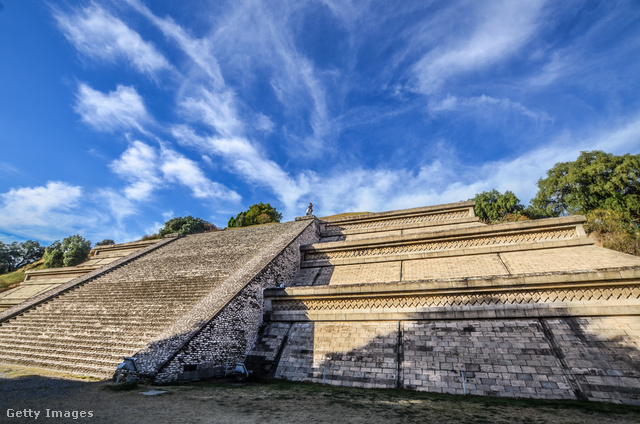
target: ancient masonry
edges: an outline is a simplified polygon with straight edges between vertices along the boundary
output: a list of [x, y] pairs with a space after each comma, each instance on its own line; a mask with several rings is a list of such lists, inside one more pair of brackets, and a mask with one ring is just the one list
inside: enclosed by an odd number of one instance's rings
[[88, 260], [78, 266], [26, 271], [26, 279], [17, 287], [0, 293], [0, 312], [25, 301], [39, 294], [43, 293], [98, 269], [107, 267], [117, 260], [158, 242], [156, 239], [149, 241], [141, 241], [115, 245], [99, 246], [91, 250]]
[[77, 374], [111, 378], [124, 356], [136, 356], [142, 378], [159, 382], [212, 376], [227, 360], [232, 363], [242, 362], [255, 337], [262, 317], [263, 289], [292, 279], [300, 265], [300, 245], [318, 240], [318, 230], [313, 219], [282, 224], [167, 238], [35, 297], [0, 314], [0, 363], [24, 365], [58, 370]]
[[452, 204], [322, 220], [311, 218], [288, 223], [164, 239], [15, 306], [0, 315], [0, 362], [36, 366], [110, 378], [123, 356], [137, 356], [143, 378], [160, 382], [206, 378], [218, 375], [227, 363], [243, 362], [256, 373], [279, 378], [349, 386], [409, 389], [459, 394], [558, 399], [577, 399], [640, 404], [640, 258], [596, 247], [583, 231], [584, 218], [576, 216], [485, 226], [474, 215], [472, 201]]

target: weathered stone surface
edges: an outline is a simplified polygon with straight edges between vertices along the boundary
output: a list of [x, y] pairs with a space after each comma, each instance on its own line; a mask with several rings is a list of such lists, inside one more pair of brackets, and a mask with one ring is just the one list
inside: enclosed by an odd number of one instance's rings
[[97, 247], [91, 250], [88, 260], [74, 267], [57, 268], [26, 271], [25, 280], [16, 288], [0, 293], [0, 312], [20, 304], [40, 294], [44, 293], [72, 280], [83, 276], [92, 271], [107, 268], [116, 261], [157, 243], [157, 240], [152, 240]]
[[[199, 333], [218, 316], [224, 318], [237, 312], [242, 320], [235, 326], [246, 333], [245, 345], [252, 341], [262, 314], [262, 288], [283, 283], [292, 278], [299, 265], [299, 244], [314, 242], [318, 237], [314, 220], [195, 235], [163, 241], [161, 247], [105, 273], [99, 274], [79, 285], [61, 286], [62, 291], [44, 303], [2, 323], [0, 327], [0, 362], [37, 366], [102, 377], [110, 377], [123, 356], [137, 356], [142, 375], [151, 378], [187, 344], [197, 339]], [[258, 310], [250, 314], [233, 299], [243, 299], [245, 286]], [[254, 321], [243, 321], [248, 315]], [[238, 348], [229, 345], [230, 352]]]
[[[324, 224], [321, 243], [303, 247], [304, 262], [290, 287], [266, 290], [267, 318], [251, 356], [257, 370], [267, 362], [271, 373], [280, 378], [362, 387], [397, 387], [443, 393], [558, 399], [582, 399], [640, 404], [640, 374], [637, 368], [640, 349], [640, 258], [596, 247], [581, 228], [585, 218], [573, 217], [489, 226], [480, 225], [468, 215], [449, 204], [446, 211], [411, 211], [411, 216], [403, 217], [401, 211], [378, 217], [374, 214]], [[267, 357], [263, 348], [269, 343], [270, 352], [279, 352], [277, 357]], [[286, 328], [286, 336], [268, 338]], [[422, 212], [430, 217], [415, 217]]]

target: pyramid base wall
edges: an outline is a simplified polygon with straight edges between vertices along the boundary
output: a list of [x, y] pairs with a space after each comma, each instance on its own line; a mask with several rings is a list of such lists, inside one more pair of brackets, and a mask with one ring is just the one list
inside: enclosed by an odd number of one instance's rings
[[268, 322], [261, 330], [261, 336], [248, 359], [256, 372], [294, 381], [303, 381], [353, 387], [376, 388], [399, 388], [440, 393], [546, 399], [575, 399], [640, 405], [640, 320], [638, 316], [605, 316], [493, 320], [487, 319], [416, 321]]

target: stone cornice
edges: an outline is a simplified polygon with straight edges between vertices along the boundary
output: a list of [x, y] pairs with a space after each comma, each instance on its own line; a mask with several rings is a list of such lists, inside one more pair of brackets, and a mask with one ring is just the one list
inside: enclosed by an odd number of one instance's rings
[[533, 316], [560, 316], [575, 315], [580, 308], [580, 315], [617, 315], [638, 314], [640, 310], [640, 266], [591, 272], [542, 274], [512, 277], [459, 279], [415, 282], [403, 284], [377, 284], [345, 286], [301, 287], [265, 290], [267, 313], [271, 320], [282, 321], [331, 320], [457, 319]]
[[475, 205], [475, 201], [466, 201], [464, 202], [452, 203], [448, 204], [399, 210], [385, 212], [371, 213], [346, 217], [326, 218], [321, 218], [321, 222], [331, 225], [350, 224], [367, 221], [384, 220], [391, 218], [399, 217], [418, 216], [418, 215], [431, 214], [442, 212], [449, 212], [453, 210], [468, 210], [471, 208], [469, 216], [473, 216], [473, 208]]

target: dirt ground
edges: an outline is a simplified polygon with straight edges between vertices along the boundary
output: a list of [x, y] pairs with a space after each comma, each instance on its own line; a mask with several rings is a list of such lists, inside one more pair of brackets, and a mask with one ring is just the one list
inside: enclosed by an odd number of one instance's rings
[[[34, 375], [34, 370], [0, 366], [0, 423], [47, 422], [135, 423], [336, 423], [463, 423], [640, 423], [640, 407], [635, 407], [595, 403], [518, 400], [440, 395], [396, 390], [365, 390], [276, 381], [243, 383], [224, 381], [159, 387], [141, 386], [128, 390], [113, 390], [113, 383], [76, 380], [53, 373]], [[142, 395], [151, 390], [161, 390], [167, 392], [159, 395]], [[53, 417], [55, 411], [63, 418]]]

